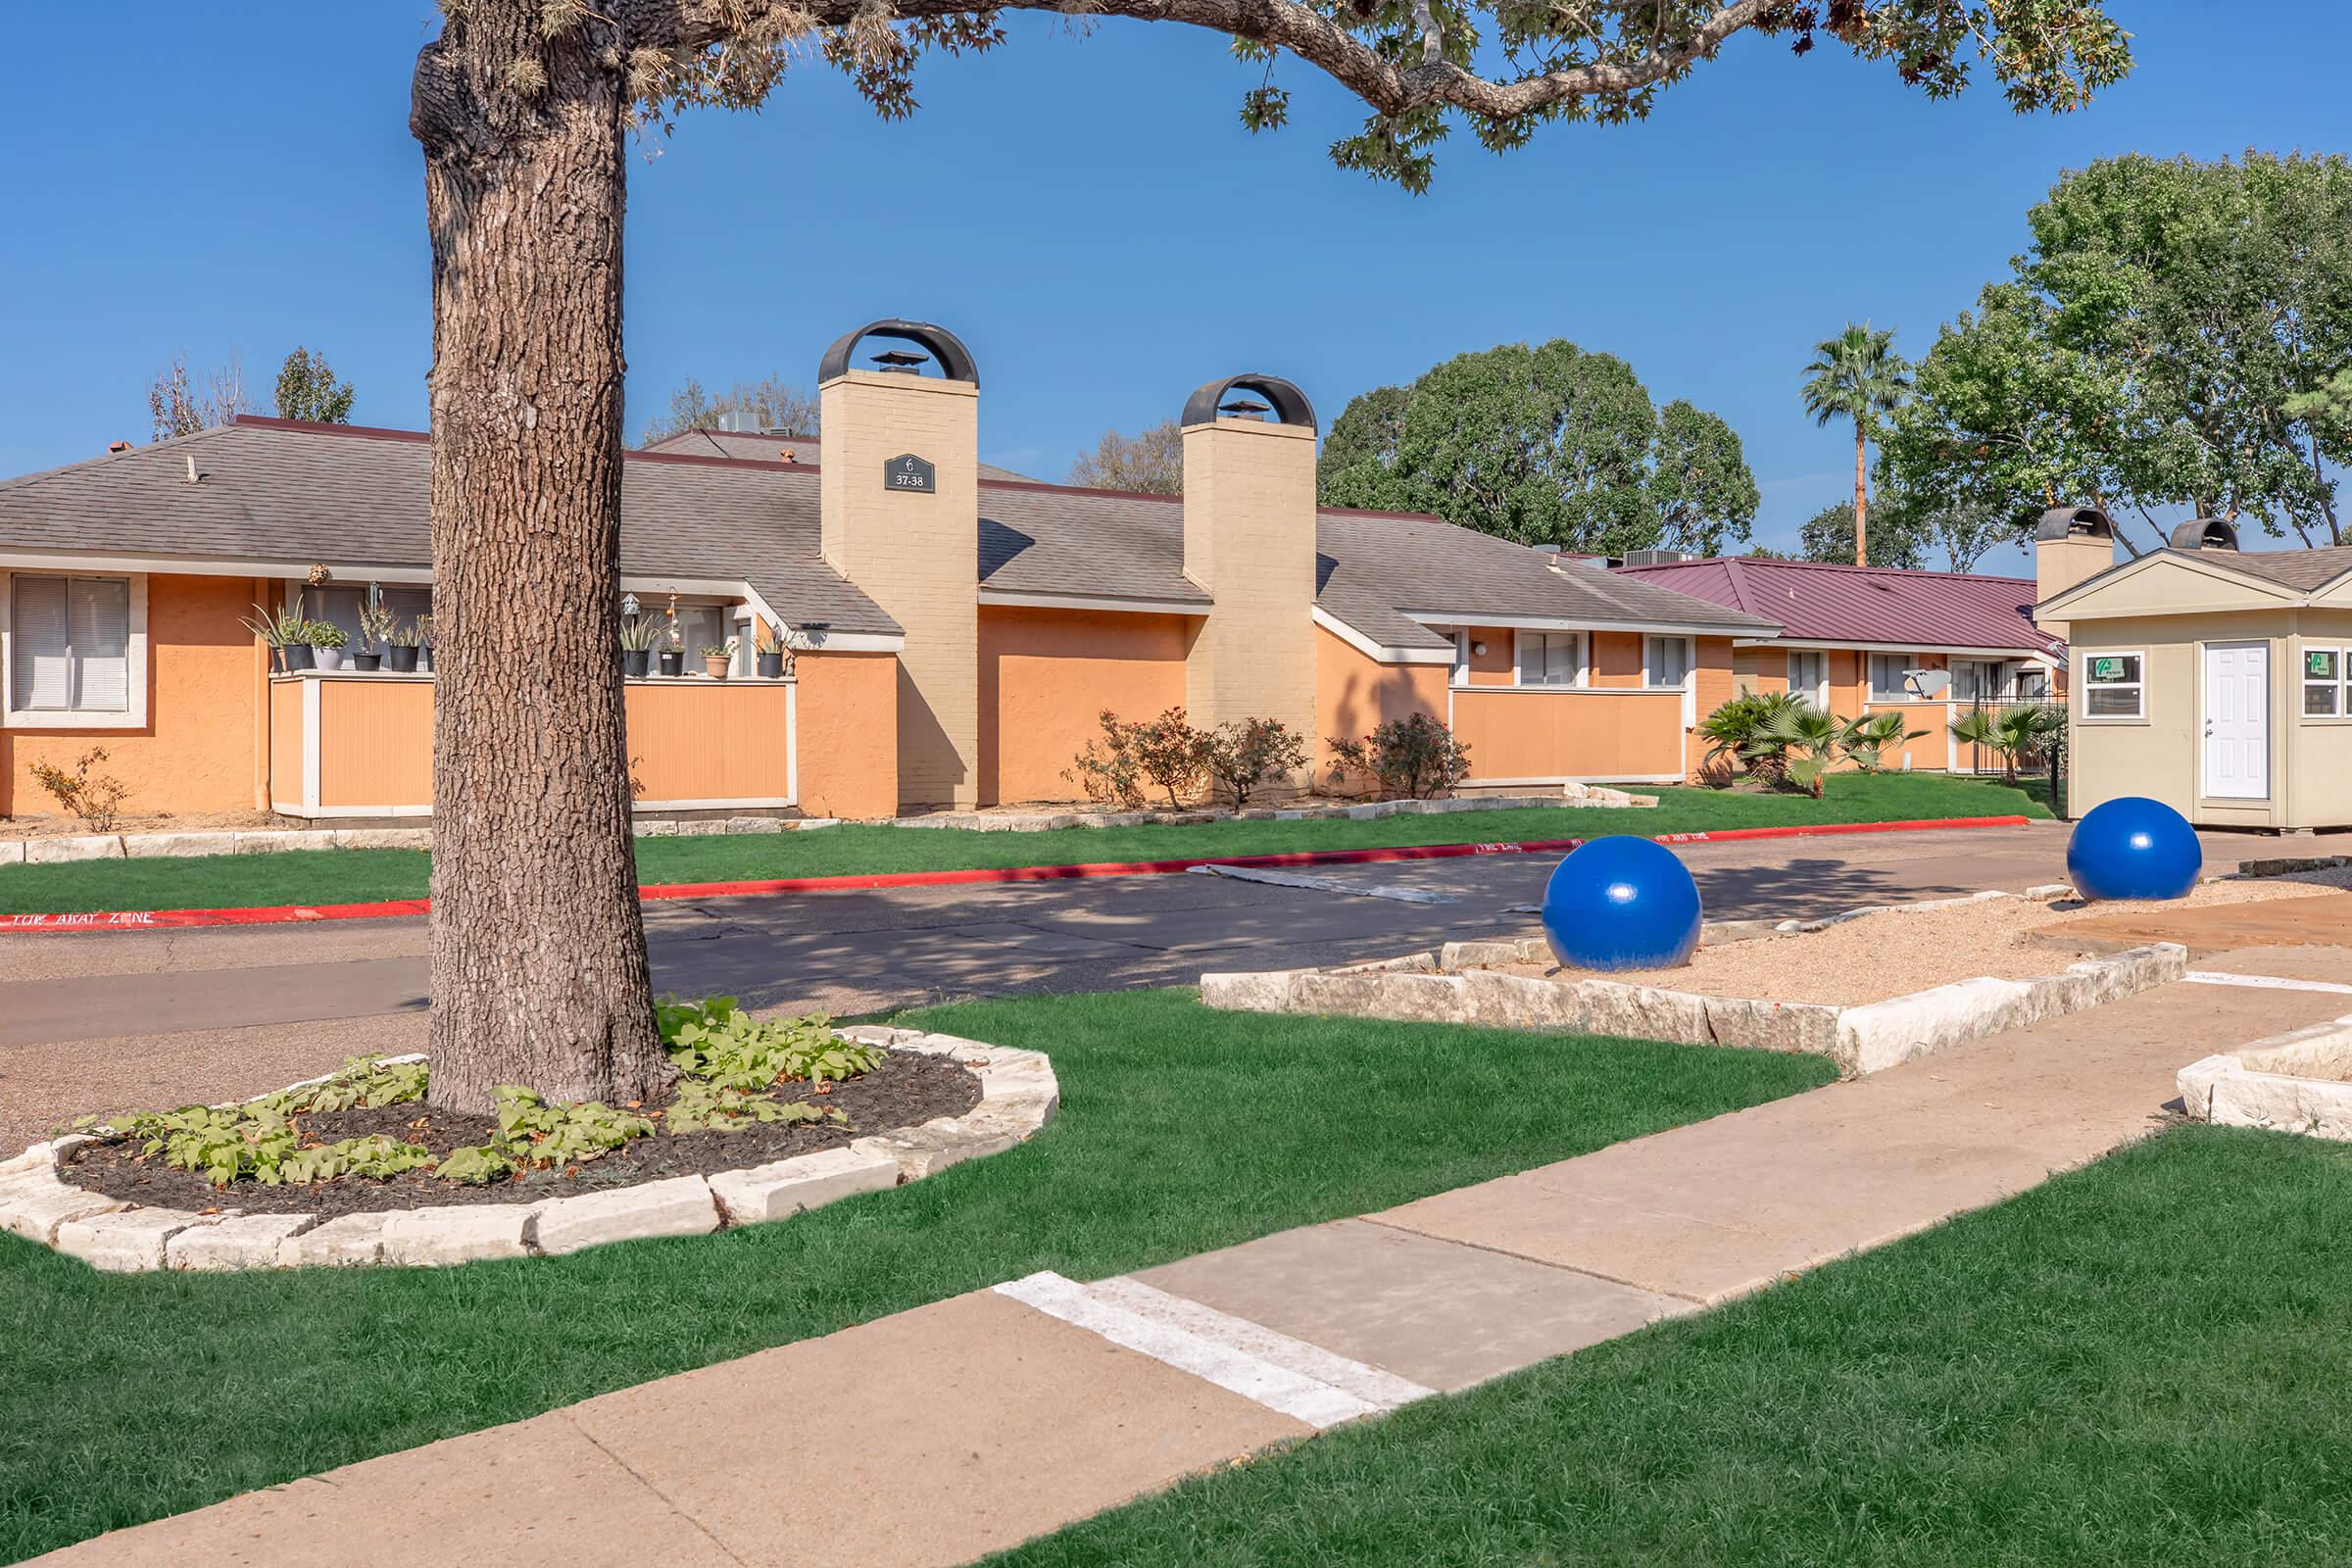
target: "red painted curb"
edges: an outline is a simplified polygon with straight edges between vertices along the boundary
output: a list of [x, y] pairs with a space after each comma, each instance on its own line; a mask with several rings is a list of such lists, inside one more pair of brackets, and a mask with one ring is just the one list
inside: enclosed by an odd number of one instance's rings
[[[1547, 840], [1395, 847], [1139, 861], [828, 876], [641, 887], [643, 902], [914, 887], [998, 884], [1179, 873], [1203, 865], [1267, 868], [1450, 858], [1490, 855], [1568, 852], [1587, 842], [1583, 837]], [[429, 911], [428, 899], [363, 904], [146, 911], [0, 914], [0, 932], [66, 932], [295, 923], [417, 915]], [[2034, 819], [2021, 815], [1779, 826], [1656, 835], [1655, 842], [1672, 845], [2027, 825]]]

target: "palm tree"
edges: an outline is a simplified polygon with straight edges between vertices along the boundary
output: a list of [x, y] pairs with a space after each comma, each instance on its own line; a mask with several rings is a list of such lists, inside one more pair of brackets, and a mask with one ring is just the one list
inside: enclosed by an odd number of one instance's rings
[[1758, 726], [1757, 737], [1745, 755], [1759, 755], [1769, 751], [1784, 757], [1791, 750], [1804, 752], [1804, 758], [1787, 758], [1787, 775], [1818, 799], [1824, 794], [1826, 774], [1835, 761], [1839, 741], [1845, 732], [1846, 724], [1824, 710], [1800, 701], [1779, 709]]
[[1993, 752], [2002, 760], [2004, 781], [2015, 785], [2023, 760], [2040, 749], [2051, 734], [2063, 732], [2065, 722], [2063, 711], [2043, 704], [2018, 704], [1994, 710], [1979, 706], [1951, 722], [1947, 728], [1958, 741]]
[[1854, 423], [1854, 482], [1855, 564], [1867, 564], [1867, 520], [1866, 447], [1881, 419], [1902, 405], [1911, 387], [1911, 367], [1892, 350], [1893, 329], [1879, 331], [1849, 322], [1840, 334], [1818, 344], [1802, 389], [1806, 410], [1823, 428], [1839, 416]]

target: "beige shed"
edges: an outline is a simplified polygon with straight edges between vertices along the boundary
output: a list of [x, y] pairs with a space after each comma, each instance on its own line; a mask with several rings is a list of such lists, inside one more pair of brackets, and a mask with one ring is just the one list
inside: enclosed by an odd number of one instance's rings
[[2202, 518], [2175, 530], [2166, 549], [2114, 565], [2112, 525], [2102, 514], [2084, 507], [2046, 514], [2036, 535], [2038, 624], [2069, 641], [2070, 813], [2078, 816], [2106, 800], [2137, 794], [2170, 804], [2197, 825], [2280, 830], [2352, 827], [2352, 547], [2242, 553], [2232, 524]]

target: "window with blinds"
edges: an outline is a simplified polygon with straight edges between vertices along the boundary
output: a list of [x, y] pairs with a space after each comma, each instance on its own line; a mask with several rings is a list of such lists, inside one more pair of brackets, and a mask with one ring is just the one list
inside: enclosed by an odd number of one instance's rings
[[127, 711], [130, 692], [129, 648], [130, 583], [122, 578], [32, 576], [19, 574], [12, 579], [10, 707], [17, 711]]
[[1645, 640], [1644, 656], [1647, 672], [1646, 684], [1653, 688], [1679, 688], [1683, 686], [1690, 668], [1690, 644], [1685, 637], [1651, 636]]

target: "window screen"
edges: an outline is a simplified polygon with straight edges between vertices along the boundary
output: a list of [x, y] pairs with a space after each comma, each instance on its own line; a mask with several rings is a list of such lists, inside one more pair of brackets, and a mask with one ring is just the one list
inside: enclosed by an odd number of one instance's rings
[[127, 711], [129, 695], [129, 582], [125, 578], [21, 576], [14, 577], [11, 612], [11, 707], [17, 710]]
[[1651, 636], [1645, 640], [1645, 657], [1648, 674], [1648, 684], [1653, 687], [1681, 687], [1690, 669], [1690, 648], [1687, 640], [1680, 637]]

